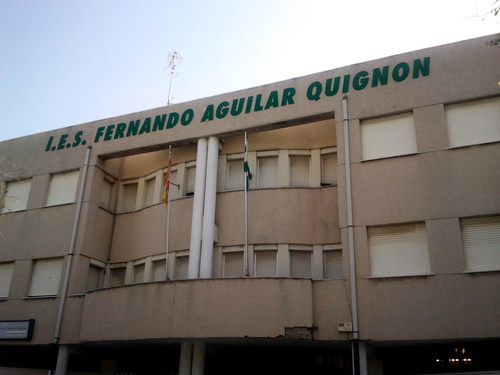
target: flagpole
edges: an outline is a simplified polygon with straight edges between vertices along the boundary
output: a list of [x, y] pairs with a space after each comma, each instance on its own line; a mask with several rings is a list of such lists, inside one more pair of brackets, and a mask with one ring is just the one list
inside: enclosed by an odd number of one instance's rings
[[172, 154], [171, 145], [169, 147], [169, 158], [166, 175], [164, 183], [165, 184], [164, 189], [166, 189], [166, 197], [162, 198], [165, 200], [166, 208], [166, 229], [165, 248], [166, 256], [165, 260], [165, 264], [166, 280], [169, 280], [169, 250], [170, 228], [170, 195], [171, 197], [170, 187], [171, 161]]
[[244, 166], [244, 204], [245, 226], [245, 232], [244, 255], [244, 262], [245, 276], [249, 276], [248, 255], [248, 201], [249, 179], [249, 175], [247, 155], [248, 151], [247, 132], [245, 132], [244, 141], [245, 145]]

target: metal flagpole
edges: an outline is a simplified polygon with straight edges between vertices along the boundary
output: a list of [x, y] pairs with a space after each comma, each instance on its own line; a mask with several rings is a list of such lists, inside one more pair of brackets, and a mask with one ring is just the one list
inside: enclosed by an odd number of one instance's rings
[[245, 132], [244, 139], [244, 180], [245, 178], [244, 185], [244, 204], [245, 226], [245, 233], [244, 256], [244, 262], [245, 276], [249, 276], [248, 257], [248, 201], [249, 179], [251, 178], [250, 171], [248, 165], [248, 159], [247, 157], [248, 149], [247, 132]]
[[166, 197], [164, 197], [165, 202], [167, 211], [166, 216], [166, 234], [165, 245], [166, 253], [165, 264], [166, 280], [169, 280], [169, 249], [170, 227], [170, 194], [171, 194], [170, 190], [171, 162], [172, 153], [171, 146], [169, 146], [169, 158], [166, 175], [164, 183], [165, 184], [164, 189], [166, 189]]

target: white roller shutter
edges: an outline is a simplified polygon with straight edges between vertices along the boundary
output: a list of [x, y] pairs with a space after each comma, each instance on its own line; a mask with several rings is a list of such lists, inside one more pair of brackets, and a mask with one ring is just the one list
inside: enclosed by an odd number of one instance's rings
[[63, 258], [55, 258], [53, 259], [46, 259], [36, 260], [34, 263], [30, 288], [29, 292], [29, 296], [34, 296], [57, 295], [63, 266]]
[[1, 207], [1, 213], [7, 212], [23, 210], [27, 209], [27, 204], [30, 191], [31, 187], [31, 179], [28, 180], [16, 181], [12, 181], [7, 184], [7, 189], [5, 197], [5, 201], [3, 203], [3, 207]]
[[258, 188], [266, 188], [277, 187], [278, 160], [278, 156], [271, 156], [267, 157], [258, 157]]
[[290, 186], [297, 187], [310, 187], [310, 155], [290, 155]]
[[447, 106], [445, 110], [449, 137], [449, 143], [450, 147], [456, 147], [477, 144], [500, 141], [500, 97], [452, 105]]
[[79, 175], [79, 171], [75, 171], [71, 172], [52, 175], [51, 179], [47, 199], [46, 205], [48, 206], [69, 203], [73, 203], [75, 200]]
[[379, 118], [361, 121], [361, 135], [363, 159], [367, 160], [416, 153], [417, 151], [417, 146], [413, 115], [411, 112]]
[[431, 274], [426, 231], [424, 223], [409, 224], [368, 228], [368, 238], [370, 261], [371, 276], [377, 277], [405, 276]]
[[13, 273], [14, 268], [14, 264], [15, 263], [12, 262], [8, 263], [4, 263], [0, 264], [0, 297], [8, 297], [9, 292]]
[[467, 270], [472, 271], [481, 271], [500, 270], [500, 215], [493, 217], [489, 217], [466, 219], [461, 220], [461, 230]]

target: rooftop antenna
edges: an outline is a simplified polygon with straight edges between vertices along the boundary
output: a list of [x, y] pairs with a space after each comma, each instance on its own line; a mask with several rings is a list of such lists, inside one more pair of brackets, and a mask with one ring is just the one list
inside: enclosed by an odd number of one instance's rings
[[172, 103], [172, 90], [175, 70], [177, 66], [178, 65], [179, 65], [182, 59], [182, 53], [179, 51], [175, 50], [171, 50], [169, 51], [168, 60], [168, 66], [170, 70], [170, 82], [168, 96], [167, 105], [171, 105]]

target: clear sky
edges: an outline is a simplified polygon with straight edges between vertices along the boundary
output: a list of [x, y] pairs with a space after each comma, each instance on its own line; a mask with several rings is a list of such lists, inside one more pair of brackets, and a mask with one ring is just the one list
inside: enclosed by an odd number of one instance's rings
[[173, 102], [178, 103], [279, 81], [399, 53], [500, 32], [500, 18], [487, 15], [494, 0], [180, 0], [0, 0], [0, 140], [13, 138], [166, 105], [170, 77], [168, 67], [169, 49], [181, 51], [183, 58], [176, 71], [173, 90]]

